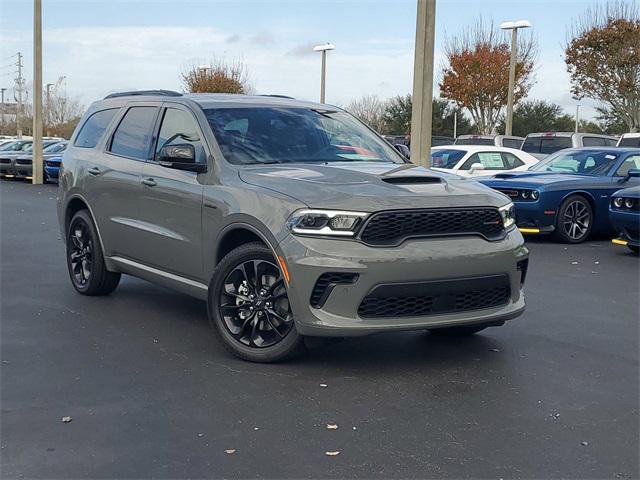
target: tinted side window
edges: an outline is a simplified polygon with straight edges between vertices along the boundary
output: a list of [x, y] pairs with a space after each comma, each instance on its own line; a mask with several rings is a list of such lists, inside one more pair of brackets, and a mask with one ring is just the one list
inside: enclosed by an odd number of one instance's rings
[[620, 139], [618, 146], [623, 147], [640, 147], [640, 136], [638, 137], [624, 137]]
[[520, 149], [522, 142], [521, 140], [513, 139], [503, 139], [503, 146], [509, 148]]
[[141, 106], [139, 107], [131, 107], [123, 117], [114, 134], [109, 151], [115, 154], [138, 159], [144, 160], [148, 158], [153, 134], [153, 130], [157, 109], [156, 107]]
[[606, 146], [615, 146], [617, 145], [617, 141], [616, 139], [606, 138], [604, 140], [605, 143], [603, 144]]
[[572, 147], [572, 142], [570, 137], [555, 137], [541, 137], [540, 153], [547, 154], [554, 153], [559, 150]]
[[108, 109], [106, 110], [98, 111], [89, 117], [82, 127], [75, 140], [74, 145], [78, 147], [87, 148], [93, 148], [96, 146], [118, 109]]
[[541, 141], [541, 137], [527, 137], [523, 143], [521, 147], [523, 151], [530, 153], [540, 153]]
[[583, 140], [583, 146], [607, 146], [607, 142], [605, 141], [606, 139], [599, 137], [584, 137]]
[[196, 161], [203, 164], [206, 160], [198, 128], [191, 114], [185, 111], [173, 108], [167, 108], [163, 118], [156, 149], [156, 155], [160, 152], [161, 148], [170, 145], [185, 144], [189, 144], [193, 145], [196, 153]]

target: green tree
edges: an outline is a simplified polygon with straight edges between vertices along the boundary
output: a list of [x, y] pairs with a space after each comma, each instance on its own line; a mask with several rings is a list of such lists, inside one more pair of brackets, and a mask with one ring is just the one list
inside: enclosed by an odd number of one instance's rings
[[625, 121], [628, 131], [637, 131], [640, 127], [640, 11], [636, 3], [617, 1], [593, 7], [575, 24], [565, 51], [565, 58], [572, 85], [572, 92], [577, 98], [588, 97], [601, 102], [609, 110], [614, 112]]
[[[445, 99], [439, 98], [434, 98], [432, 105], [432, 135], [453, 136], [454, 113], [457, 113], [457, 135], [469, 133], [473, 131], [473, 127], [471, 123], [460, 108], [452, 105]], [[403, 135], [410, 134], [411, 128], [412, 102], [412, 96], [409, 94], [405, 96], [396, 96], [386, 102], [386, 108], [383, 117], [385, 125], [385, 130], [388, 134]]]
[[405, 135], [410, 133], [411, 129], [412, 101], [412, 97], [410, 93], [405, 96], [399, 95], [390, 99], [387, 104], [383, 117], [386, 130], [389, 134], [398, 135]]
[[[513, 118], [513, 135], [520, 136], [525, 136], [530, 133], [552, 131], [573, 131], [575, 127], [575, 118], [568, 114], [564, 113], [560, 105], [540, 100], [524, 101], [515, 107]], [[498, 127], [498, 131], [503, 134], [505, 130], [505, 121], [503, 116]]]
[[455, 114], [457, 113], [457, 135], [467, 134], [472, 132], [473, 128], [469, 120], [458, 106], [452, 106], [450, 102], [445, 99], [439, 98], [434, 98], [432, 105], [432, 135], [448, 136], [452, 138], [454, 129]]

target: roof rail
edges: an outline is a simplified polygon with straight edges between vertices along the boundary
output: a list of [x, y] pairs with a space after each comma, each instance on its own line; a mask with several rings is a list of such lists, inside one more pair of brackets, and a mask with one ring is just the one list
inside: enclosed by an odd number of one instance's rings
[[179, 92], [168, 90], [161, 90], [142, 90], [132, 91], [118, 92], [107, 95], [105, 98], [106, 99], [130, 96], [159, 96], [178, 97], [183, 95]]
[[289, 99], [295, 99], [295, 98], [290, 96], [279, 94], [259, 94], [259, 96], [271, 97]]

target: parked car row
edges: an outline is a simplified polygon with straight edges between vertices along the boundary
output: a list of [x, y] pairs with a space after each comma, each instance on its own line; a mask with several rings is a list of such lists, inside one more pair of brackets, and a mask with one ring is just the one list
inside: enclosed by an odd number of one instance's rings
[[[30, 179], [32, 175], [33, 147], [33, 141], [22, 139], [20, 140], [13, 140], [0, 146], [0, 177], [24, 179]], [[43, 178], [45, 182], [52, 181], [57, 181], [58, 175], [58, 171], [61, 161], [61, 157], [68, 145], [67, 141], [59, 139], [43, 139]]]
[[608, 232], [615, 228], [620, 237], [614, 243], [629, 245], [636, 252], [639, 239], [640, 218], [637, 214], [637, 189], [627, 193], [628, 187], [640, 186], [640, 149], [621, 147], [584, 147], [562, 150], [550, 156], [525, 172], [510, 172], [497, 174], [490, 178], [478, 178], [480, 182], [504, 194], [514, 202], [516, 223], [521, 232], [527, 234], [553, 234], [558, 240], [568, 243], [580, 243], [588, 239], [591, 234]]

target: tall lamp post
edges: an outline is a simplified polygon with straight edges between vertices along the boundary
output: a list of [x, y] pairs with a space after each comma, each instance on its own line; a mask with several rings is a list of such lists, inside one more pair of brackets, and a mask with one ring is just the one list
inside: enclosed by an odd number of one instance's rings
[[327, 51], [336, 49], [334, 45], [330, 43], [328, 43], [321, 45], [317, 45], [312, 49], [317, 52], [321, 52], [321, 78], [320, 99], [320, 103], [325, 103], [325, 92], [326, 70], [326, 57]]
[[531, 23], [525, 19], [513, 22], [503, 22], [500, 26], [501, 29], [506, 30], [511, 30], [512, 34], [511, 43], [511, 49], [509, 75], [509, 81], [507, 107], [505, 134], [508, 135], [512, 135], [513, 104], [514, 102], [515, 77], [517, 58], [517, 33], [518, 29], [531, 27]]
[[33, 19], [34, 27], [34, 54], [33, 107], [33, 129], [32, 184], [43, 184], [43, 144], [42, 101], [43, 97], [42, 80], [42, 13], [41, 0], [34, 0], [34, 15]]

